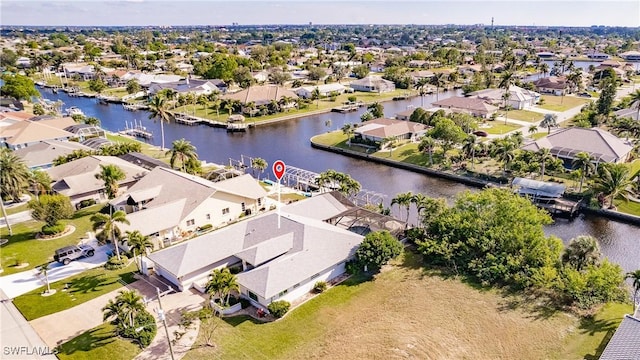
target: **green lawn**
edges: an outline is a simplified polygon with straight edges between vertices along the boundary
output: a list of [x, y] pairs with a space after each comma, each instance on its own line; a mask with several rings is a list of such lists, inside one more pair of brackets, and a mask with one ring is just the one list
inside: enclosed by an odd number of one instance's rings
[[629, 214], [633, 215], [640, 216], [640, 203], [635, 202], [631, 201], [627, 201], [623, 199], [618, 199], [614, 201], [614, 205], [616, 206], [618, 211]]
[[7, 212], [7, 215], [9, 215], [17, 213], [28, 210], [28, 205], [25, 201], [25, 203], [15, 206], [5, 208]]
[[[101, 209], [103, 205], [98, 204], [76, 212], [73, 219], [61, 221], [64, 223], [75, 225], [76, 230], [71, 234], [58, 239], [50, 240], [40, 240], [36, 239], [36, 235], [40, 230], [44, 223], [34, 220], [14, 225], [12, 225], [13, 232], [13, 236], [9, 236], [7, 228], [0, 228], [0, 237], [9, 239], [8, 243], [2, 247], [0, 257], [4, 271], [1, 275], [8, 275], [14, 273], [28, 270], [53, 260], [54, 251], [58, 248], [78, 243], [80, 238], [85, 237], [87, 232], [92, 230], [92, 225], [89, 219], [96, 212]], [[29, 266], [21, 268], [14, 267], [18, 259], [22, 263], [29, 263]]]
[[[44, 316], [65, 310], [88, 301], [122, 287], [124, 283], [131, 283], [135, 281], [133, 276], [136, 269], [136, 265], [132, 263], [126, 268], [115, 270], [107, 270], [103, 267], [94, 268], [72, 277], [50, 284], [51, 288], [57, 290], [56, 293], [45, 298], [41, 296], [41, 293], [46, 290], [46, 285], [18, 297], [14, 298], [13, 302], [28, 321]], [[64, 289], [68, 283], [68, 289]]]
[[494, 289], [478, 289], [454, 278], [444, 278], [431, 271], [424, 269], [415, 255], [407, 253], [404, 260], [376, 276], [374, 280], [351, 279], [310, 300], [292, 311], [279, 321], [264, 324], [244, 315], [220, 320], [214, 336], [215, 347], [199, 347], [203, 342], [201, 333], [194, 347], [183, 359], [310, 359], [425, 358], [454, 359], [460, 358], [497, 359], [577, 359], [586, 354], [598, 354], [602, 351], [603, 340], [630, 309], [630, 305], [612, 305], [599, 312], [593, 320], [582, 320], [570, 314], [546, 308], [535, 299], [514, 295], [506, 295]]
[[74, 338], [58, 347], [59, 353], [56, 355], [61, 359], [86, 360], [102, 359], [117, 360], [129, 360], [134, 358], [141, 350], [139, 346], [127, 340], [114, 335], [114, 326], [108, 323], [104, 324], [90, 330]]
[[584, 105], [592, 100], [570, 96], [562, 96], [546, 95], [542, 95], [541, 99], [544, 99], [544, 104], [537, 106], [543, 109], [554, 111], [565, 111], [573, 108], [579, 106]]
[[628, 168], [629, 166], [631, 178], [633, 178], [637, 175], [639, 175], [640, 169], [640, 159], [637, 159], [630, 163], [627, 163]]
[[[319, 101], [314, 101], [305, 108], [299, 109], [290, 109], [287, 111], [270, 115], [254, 117], [246, 117], [246, 122], [261, 122], [289, 116], [300, 115], [318, 111], [325, 111], [334, 107], [340, 106], [347, 101], [350, 96], [356, 96], [357, 101], [362, 101], [366, 103], [387, 101], [397, 96], [401, 96], [407, 94], [416, 94], [410, 90], [398, 89], [391, 92], [379, 94], [375, 93], [358, 92], [351, 94], [343, 94], [338, 96], [334, 102], [329, 99], [322, 99]], [[212, 120], [226, 122], [229, 116], [228, 112], [221, 108], [218, 115], [217, 111], [198, 105], [189, 104], [184, 106], [175, 108], [171, 110], [172, 112], [183, 113], [194, 115], [194, 108], [196, 116]], [[395, 114], [385, 114], [392, 117]]]
[[507, 115], [508, 119], [511, 119], [525, 121], [533, 123], [543, 120], [544, 116], [543, 114], [536, 112], [525, 110], [513, 110], [509, 111]]
[[488, 132], [486, 133], [497, 135], [501, 135], [507, 133], [507, 132], [515, 130], [521, 127], [522, 126], [510, 123], [505, 124], [504, 122], [498, 121], [494, 121], [490, 123], [491, 127], [484, 128], [478, 129], [481, 130]]
[[529, 137], [535, 140], [542, 138], [548, 135], [546, 131], [543, 131], [539, 132], [529, 135]]

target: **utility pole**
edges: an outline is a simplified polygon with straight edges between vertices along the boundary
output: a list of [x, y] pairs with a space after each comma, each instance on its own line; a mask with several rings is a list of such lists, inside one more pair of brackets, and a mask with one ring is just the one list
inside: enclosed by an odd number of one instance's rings
[[171, 359], [171, 360], [175, 360], [173, 351], [171, 341], [169, 334], [168, 327], [166, 322], [166, 318], [161, 304], [161, 298], [160, 291], [158, 287], [156, 287], [157, 296], [158, 302], [159, 307], [158, 314], [159, 319], [163, 322], [163, 324], [166, 334], [170, 353]]
[[4, 200], [0, 198], [0, 204], [1, 210], [2, 210], [6, 225], [8, 229], [8, 235], [11, 236], [13, 235], [11, 225], [9, 222], [8, 215], [6, 211], [6, 209], [4, 205]]

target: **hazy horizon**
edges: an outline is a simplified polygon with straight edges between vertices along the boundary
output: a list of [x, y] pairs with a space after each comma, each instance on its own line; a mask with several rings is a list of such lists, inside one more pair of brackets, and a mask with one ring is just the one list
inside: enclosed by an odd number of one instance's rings
[[302, 25], [311, 23], [319, 25], [360, 24], [401, 25], [405, 24], [426, 25], [444, 25], [448, 24], [465, 25], [481, 24], [490, 25], [493, 17], [496, 26], [591, 26], [596, 25], [611, 26], [640, 27], [640, 0], [561, 1], [536, 1], [526, 0], [498, 1], [467, 0], [463, 1], [323, 1], [288, 0], [274, 1], [224, 1], [220, 0], [200, 1], [134, 0], [102, 1], [90, 0], [49, 0], [1, 0], [0, 5], [0, 23], [5, 26], [151, 26], [228, 25], [235, 23], [242, 25]]

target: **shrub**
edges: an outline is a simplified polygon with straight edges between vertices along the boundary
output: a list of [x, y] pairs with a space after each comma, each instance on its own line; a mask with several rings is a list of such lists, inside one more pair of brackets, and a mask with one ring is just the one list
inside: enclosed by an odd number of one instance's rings
[[286, 301], [282, 300], [281, 300], [270, 303], [268, 306], [269, 311], [274, 317], [279, 318], [283, 317], [288, 311], [290, 307], [290, 303]]
[[106, 264], [104, 265], [107, 270], [115, 270], [120, 269], [126, 266], [128, 262], [128, 259], [126, 255], [120, 255], [120, 260], [118, 260], [118, 257], [114, 255], [115, 256], [110, 257]]
[[82, 200], [77, 206], [78, 209], [81, 209], [86, 207], [91, 206], [96, 204], [96, 200], [94, 199], [85, 199], [87, 200]]
[[319, 281], [315, 283], [313, 289], [316, 293], [320, 293], [324, 292], [327, 288], [328, 284], [324, 281]]
[[44, 225], [41, 230], [42, 234], [47, 235], [53, 235], [58, 234], [64, 231], [66, 227], [66, 225], [60, 222], [55, 223], [57, 224], [51, 225]]
[[132, 339], [138, 342], [142, 348], [148, 347], [155, 336], [157, 331], [156, 320], [149, 312], [143, 311], [136, 316], [133, 327], [123, 328], [119, 326], [117, 329], [118, 334], [126, 338]]
[[62, 219], [68, 219], [72, 217], [74, 213], [74, 211], [69, 198], [63, 195], [59, 195], [43, 195], [39, 197], [39, 200], [33, 200], [29, 201], [28, 205], [32, 212], [31, 214], [34, 219], [45, 222], [48, 225], [53, 226], [57, 225], [58, 221]]
[[199, 227], [200, 232], [201, 231], [207, 230], [212, 228], [214, 226], [211, 224], [205, 224]]
[[400, 255], [403, 249], [403, 245], [387, 231], [379, 231], [367, 234], [357, 250], [355, 256], [358, 262], [361, 267], [367, 266], [369, 271], [376, 271], [390, 260]]

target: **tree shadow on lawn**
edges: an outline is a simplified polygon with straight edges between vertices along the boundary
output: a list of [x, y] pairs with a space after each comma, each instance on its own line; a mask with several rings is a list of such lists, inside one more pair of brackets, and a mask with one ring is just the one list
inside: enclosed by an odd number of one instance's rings
[[99, 291], [101, 287], [107, 286], [113, 284], [118, 280], [112, 279], [108, 279], [112, 281], [107, 281], [107, 277], [103, 274], [99, 274], [101, 275], [83, 276], [74, 280], [70, 283], [69, 293], [87, 293], [92, 292]]
[[239, 316], [224, 317], [221, 319], [225, 322], [230, 325], [234, 327], [238, 326], [246, 322], [249, 322], [255, 325], [261, 325], [267, 323], [254, 318], [252, 316], [246, 315], [237, 315]]
[[106, 345], [115, 341], [115, 335], [112, 330], [103, 328], [90, 330], [78, 336], [58, 347], [59, 354], [71, 355], [78, 351], [87, 352]]
[[599, 320], [591, 316], [581, 318], [579, 328], [581, 333], [593, 336], [599, 333], [606, 332], [601, 342], [595, 350], [595, 354], [584, 354], [583, 358], [587, 360], [598, 360], [602, 354], [608, 343], [618, 327], [618, 323], [614, 320], [605, 320], [607, 319]]

